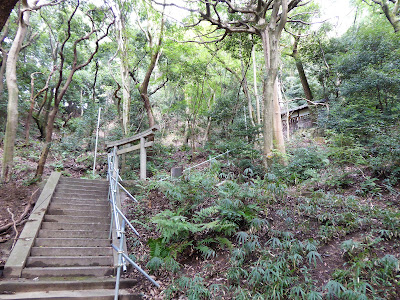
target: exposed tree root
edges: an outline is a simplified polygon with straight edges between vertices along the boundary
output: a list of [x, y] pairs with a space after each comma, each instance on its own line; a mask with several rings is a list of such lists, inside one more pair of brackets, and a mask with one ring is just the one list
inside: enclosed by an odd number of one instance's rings
[[[14, 216], [12, 212], [11, 212], [9, 208], [8, 211], [11, 215], [12, 220], [13, 221], [0, 227], [0, 235], [7, 233], [13, 226], [16, 234], [14, 244], [16, 240], [18, 235], [17, 226], [19, 226], [25, 223], [26, 221], [26, 217], [28, 216], [36, 202], [36, 201], [35, 197], [34, 197], [39, 190], [39, 188], [34, 192], [33, 192], [28, 203], [25, 208], [22, 214], [16, 219], [14, 219]], [[0, 239], [0, 243], [2, 243], [8, 241], [11, 237]]]

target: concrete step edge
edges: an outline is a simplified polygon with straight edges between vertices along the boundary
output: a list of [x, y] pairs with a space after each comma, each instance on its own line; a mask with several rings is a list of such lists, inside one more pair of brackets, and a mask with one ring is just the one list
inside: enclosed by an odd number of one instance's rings
[[101, 205], [102, 203], [107, 204], [109, 203], [109, 201], [106, 196], [99, 199], [100, 198], [86, 198], [72, 197], [64, 195], [54, 195], [52, 199], [52, 203], [57, 202], [67, 203], [72, 202], [78, 202], [83, 204], [88, 203], [92, 204], [97, 203]]
[[31, 267], [92, 267], [97, 266], [112, 267], [113, 263], [113, 256], [30, 256], [27, 260], [26, 267], [30, 268]]
[[47, 214], [51, 215], [76, 216], [97, 216], [95, 215], [102, 216], [106, 216], [110, 213], [110, 209], [105, 207], [104, 209], [95, 209], [95, 206], [94, 208], [90, 210], [80, 209], [81, 210], [75, 209], [67, 209], [53, 208], [51, 207], [47, 210]]
[[[90, 247], [58, 247], [44, 246], [40, 247], [34, 246], [31, 250], [31, 255], [38, 256], [46, 256], [53, 255], [57, 253], [62, 253], [62, 256], [77, 256], [80, 254], [88, 254], [84, 256], [89, 256], [93, 253], [96, 253], [97, 256], [104, 256], [108, 257], [113, 255], [113, 250], [110, 246], [104, 247], [94, 247], [96, 246]], [[98, 255], [102, 253], [105, 255]]]
[[[67, 290], [71, 289], [78, 290], [105, 289], [114, 289], [116, 279], [112, 277], [95, 277], [97, 278], [89, 277], [80, 277], [76, 279], [72, 278], [68, 279], [56, 277], [52, 278], [47, 278], [33, 281], [33, 280], [24, 279], [8, 280], [0, 281], [0, 291], [12, 293], [19, 292], [42, 291], [48, 289], [55, 291], [58, 290]], [[137, 284], [137, 280], [133, 279], [127, 279], [121, 278], [120, 283], [121, 289], [130, 288]]]
[[109, 181], [106, 179], [89, 179], [77, 178], [65, 177], [61, 177], [60, 180], [61, 183], [70, 182], [75, 182], [92, 183], [106, 183]]
[[[37, 300], [41, 299], [52, 300], [66, 299], [87, 300], [110, 300], [114, 299], [114, 290], [110, 289], [94, 289], [90, 290], [76, 290], [48, 291], [40, 292], [42, 291], [29, 292], [25, 292], [17, 293], [13, 295], [2, 295], [1, 298], [5, 300], [16, 299]], [[119, 291], [119, 295], [118, 299], [123, 300], [133, 300], [142, 299], [142, 296], [137, 293], [133, 294], [128, 290], [122, 289]]]
[[83, 224], [91, 224], [95, 223], [104, 222], [104, 224], [109, 224], [111, 220], [109, 216], [105, 217], [97, 216], [82, 216], [62, 215], [58, 215], [46, 214], [44, 218], [45, 221], [49, 221], [53, 220], [53, 222], [59, 222], [59, 220], [68, 220], [68, 222], [61, 222], [64, 223], [75, 223], [77, 222]]
[[56, 188], [55, 193], [55, 195], [62, 194], [75, 194], [82, 195], [88, 196], [86, 195], [101, 196], [108, 196], [108, 191], [89, 190], [85, 189], [67, 188]]
[[[89, 223], [77, 223], [57, 222], [52, 222], [46, 221], [42, 223], [42, 229], [49, 229], [49, 227], [66, 228], [76, 228], [76, 227], [80, 228], [84, 228], [85, 225], [86, 227], [87, 228], [93, 228], [93, 230], [100, 230], [97, 228], [105, 228], [102, 230], [109, 230], [110, 224]], [[57, 229], [60, 230], [70, 230], [68, 229]]]
[[95, 277], [100, 276], [110, 276], [114, 274], [114, 267], [110, 266], [65, 266], [61, 267], [27, 267], [22, 270], [22, 276], [20, 277], [27, 278], [31, 278], [52, 277], [56, 276], [61, 277], [70, 277], [91, 276]]
[[[86, 207], [94, 208], [99, 209], [105, 209], [105, 208], [109, 209], [109, 206], [110, 208], [109, 202], [102, 203], [104, 202], [102, 200], [101, 203], [86, 204], [78, 201], [77, 202], [73, 204], [75, 208], [80, 208], [84, 209]], [[49, 206], [50, 208], [63, 209], [67, 209], [71, 207], [71, 203], [53, 202], [51, 202]], [[65, 208], [61, 208], [59, 207], [64, 207], [65, 205]]]

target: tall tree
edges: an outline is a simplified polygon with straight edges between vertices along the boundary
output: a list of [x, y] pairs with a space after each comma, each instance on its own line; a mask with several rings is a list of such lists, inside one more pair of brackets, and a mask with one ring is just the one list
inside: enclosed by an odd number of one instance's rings
[[[271, 161], [274, 146], [273, 141], [273, 126], [274, 110], [279, 110], [279, 103], [273, 105], [277, 98], [274, 92], [280, 59], [280, 54], [279, 43], [282, 32], [288, 20], [288, 13], [297, 7], [304, 5], [302, 0], [257, 0], [252, 0], [244, 4], [235, 4], [228, 0], [220, 1], [200, 1], [203, 5], [202, 9], [198, 10], [202, 20], [206, 20], [220, 29], [225, 31], [223, 36], [234, 33], [247, 33], [260, 36], [261, 38], [265, 62], [265, 77], [263, 89], [264, 112], [263, 137], [264, 141], [263, 158], [264, 164], [267, 168]], [[277, 149], [282, 152], [285, 152], [285, 147], [283, 141], [283, 133], [276, 131], [277, 137]], [[280, 119], [280, 112], [275, 112], [275, 117]]]
[[130, 69], [129, 62], [129, 53], [128, 48], [129, 44], [126, 23], [127, 18], [124, 12], [123, 4], [119, 1], [113, 6], [113, 10], [116, 16], [116, 20], [115, 24], [116, 30], [116, 38], [118, 46], [118, 50], [117, 52], [120, 59], [120, 71], [122, 94], [122, 122], [124, 134], [125, 136], [128, 135], [129, 129], [130, 110], [131, 96], [131, 87], [129, 73]]
[[[6, 68], [6, 81], [8, 93], [7, 118], [6, 129], [4, 143], [3, 163], [2, 165], [1, 180], [5, 182], [9, 181], [11, 177], [16, 135], [16, 131], [18, 126], [18, 97], [19, 91], [18, 89], [16, 72], [18, 57], [20, 51], [27, 32], [31, 10], [32, 8], [28, 5], [27, 1], [22, 1], [22, 7], [19, 18], [17, 31], [7, 57]], [[33, 3], [33, 7], [37, 5], [38, 0]]]
[[[263, 159], [265, 167], [268, 167], [273, 156], [273, 127], [274, 107], [279, 110], [279, 105], [274, 105], [273, 101], [277, 101], [274, 95], [274, 88], [280, 61], [280, 52], [279, 43], [282, 32], [287, 22], [294, 20], [287, 17], [288, 13], [297, 7], [305, 5], [309, 2], [301, 0], [253, 0], [246, 2], [233, 2], [229, 0], [202, 0], [198, 2], [201, 8], [191, 9], [191, 11], [200, 15], [200, 21], [207, 21], [215, 26], [215, 30], [210, 33], [208, 37], [222, 39], [229, 34], [242, 33], [246, 33], [260, 36], [261, 38], [265, 64], [265, 77], [263, 89], [264, 113], [263, 140], [264, 138]], [[283, 141], [283, 133], [277, 133], [282, 136], [277, 140], [277, 149], [282, 152], [285, 152], [285, 147]], [[223, 31], [222, 37], [215, 34], [218, 29]], [[275, 113], [276, 117], [280, 118], [280, 113]]]
[[[60, 60], [58, 66], [58, 80], [54, 92], [54, 105], [49, 114], [46, 129], [46, 137], [37, 168], [35, 178], [38, 179], [42, 176], [49, 151], [51, 147], [54, 124], [59, 108], [60, 104], [68, 89], [73, 79], [74, 74], [81, 69], [87, 66], [93, 59], [99, 48], [99, 44], [109, 33], [110, 28], [115, 22], [114, 16], [111, 21], [107, 24], [109, 16], [106, 10], [89, 9], [85, 14], [90, 25], [90, 29], [78, 36], [72, 32], [72, 21], [78, 10], [80, 3], [78, 0], [67, 22], [66, 34], [60, 48], [59, 55]], [[90, 41], [95, 44], [94, 49], [89, 50], [85, 50], [87, 57], [82, 59], [83, 54], [79, 50], [79, 46], [85, 41]], [[71, 54], [72, 50], [72, 60], [66, 58], [67, 54]], [[76, 38], [70, 46], [70, 42], [71, 37]], [[67, 77], [63, 76], [64, 71], [68, 72]], [[102, 30], [102, 26], [105, 26], [105, 30]], [[71, 61], [71, 65], [67, 64]], [[99, 22], [98, 26], [95, 25]]]
[[[165, 85], [166, 81], [162, 83], [157, 87], [153, 91], [149, 92], [149, 86], [151, 77], [156, 66], [162, 51], [162, 47], [164, 31], [165, 21], [164, 14], [164, 10], [160, 17], [160, 23], [158, 35], [158, 40], [155, 35], [150, 29], [151, 25], [146, 28], [141, 25], [138, 17], [139, 26], [141, 30], [144, 34], [147, 40], [150, 57], [150, 61], [145, 72], [145, 75], [142, 81], [140, 82], [135, 73], [137, 69], [129, 73], [134, 81], [139, 92], [145, 108], [148, 117], [149, 127], [155, 126], [156, 122], [150, 101], [150, 96], [153, 94]], [[146, 13], [151, 13], [151, 7]], [[148, 20], [150, 23], [155, 21]], [[156, 39], [156, 43], [154, 43], [154, 39]], [[154, 19], [153, 17], [148, 19]]]

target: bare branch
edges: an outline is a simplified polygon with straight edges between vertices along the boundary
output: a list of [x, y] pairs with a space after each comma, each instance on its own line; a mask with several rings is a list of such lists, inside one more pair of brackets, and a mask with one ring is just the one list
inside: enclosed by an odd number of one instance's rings
[[38, 34], [37, 32], [33, 34], [29, 39], [27, 43], [21, 46], [21, 51], [31, 45], [39, 35], [39, 32]]
[[295, 37], [300, 37], [298, 38], [302, 37], [306, 37], [310, 35], [311, 35], [311, 33], [305, 34], [304, 35], [300, 34], [296, 34], [290, 31], [285, 27], [284, 29], [285, 31], [286, 32]]
[[55, 6], [65, 1], [66, 0], [62, 0], [56, 1], [58, 0], [52, 0], [54, 1], [37, 6], [30, 8], [31, 11], [38, 10], [44, 7], [51, 6]]
[[151, 92], [149, 92], [149, 96], [153, 95], [154, 94], [160, 89], [164, 87], [165, 85], [169, 80], [168, 77], [165, 81], [158, 86]]

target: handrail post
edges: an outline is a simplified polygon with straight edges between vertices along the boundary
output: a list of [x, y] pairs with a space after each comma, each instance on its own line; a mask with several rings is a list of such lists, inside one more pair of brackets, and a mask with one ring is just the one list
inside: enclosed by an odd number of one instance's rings
[[147, 157], [145, 143], [145, 139], [146, 138], [142, 137], [140, 139], [140, 179], [142, 180], [146, 180], [147, 166]]

